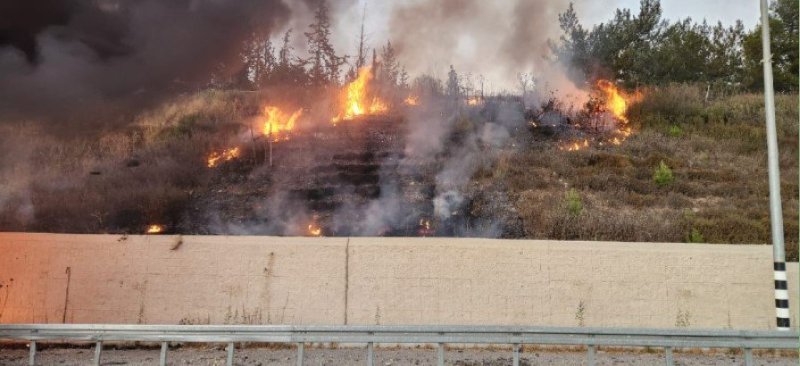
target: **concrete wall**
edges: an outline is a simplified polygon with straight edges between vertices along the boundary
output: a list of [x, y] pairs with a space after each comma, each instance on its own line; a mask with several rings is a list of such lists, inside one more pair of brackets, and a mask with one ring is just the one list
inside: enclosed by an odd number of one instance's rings
[[[485, 240], [479, 239], [369, 238], [307, 238], [186, 236], [175, 250], [177, 237], [156, 236], [69, 235], [0, 233], [0, 323], [41, 322], [101, 323], [288, 324], [447, 324], [665, 327], [767, 329], [775, 327], [771, 250], [770, 246]], [[797, 326], [797, 291], [798, 265], [789, 264], [793, 328]]]

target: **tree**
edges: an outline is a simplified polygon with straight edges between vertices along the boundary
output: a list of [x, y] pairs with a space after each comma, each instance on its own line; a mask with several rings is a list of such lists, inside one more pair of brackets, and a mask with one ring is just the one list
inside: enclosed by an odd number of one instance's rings
[[337, 56], [330, 40], [331, 31], [330, 27], [329, 9], [325, 0], [320, 0], [317, 8], [314, 14], [314, 22], [309, 27], [311, 31], [304, 33], [308, 40], [310, 57], [307, 61], [310, 66], [309, 75], [312, 85], [321, 86], [330, 83], [339, 83], [340, 68], [345, 62], [345, 58]]
[[456, 100], [459, 98], [460, 90], [459, 86], [458, 75], [454, 69], [453, 65], [450, 65], [450, 70], [448, 73], [448, 77], [446, 86], [446, 90], [447, 94], [451, 99]]
[[583, 73], [589, 72], [591, 58], [589, 54], [588, 33], [580, 24], [572, 2], [566, 12], [559, 15], [559, 24], [564, 34], [560, 38], [560, 44], [550, 44], [551, 49], [553, 50], [557, 58], [566, 64], [573, 66], [569, 69], [579, 72], [576, 74], [572, 72], [570, 76], [574, 79], [583, 79]]
[[[659, 0], [640, 0], [640, 10], [636, 15], [628, 9], [617, 9], [612, 20], [598, 24], [590, 32], [583, 29], [571, 4], [558, 18], [563, 33], [557, 42], [551, 42], [551, 48], [558, 59], [573, 67], [573, 80], [579, 80], [604, 78], [622, 82], [628, 86], [677, 82], [705, 82], [716, 88], [736, 89], [743, 85], [753, 88], [759, 87], [761, 82], [761, 59], [760, 28], [749, 34], [745, 33], [743, 24], [739, 22], [728, 28], [719, 23], [713, 26], [704, 21], [698, 23], [689, 18], [672, 23], [661, 19], [662, 12]], [[771, 25], [773, 29], [776, 86], [777, 90], [796, 90], [798, 62], [797, 1], [787, 0], [776, 0], [771, 7]]]
[[[798, 0], [778, 0], [771, 3], [769, 19], [774, 80], [774, 86], [777, 91], [798, 91], [798, 85], [798, 36]], [[761, 63], [762, 57], [761, 24], [744, 38], [743, 45], [745, 57], [745, 83], [752, 89], [763, 89], [763, 73]]]
[[293, 49], [291, 46], [291, 37], [292, 29], [288, 29], [285, 33], [282, 39], [282, 45], [278, 53], [275, 66], [269, 77], [269, 83], [281, 85], [305, 85], [309, 79], [304, 67], [305, 62], [293, 55]]
[[518, 73], [517, 78], [520, 88], [522, 92], [522, 106], [524, 110], [526, 107], [526, 98], [529, 88], [533, 82], [533, 78], [532, 74], [526, 73]]
[[383, 47], [382, 54], [382, 73], [381, 78], [388, 86], [397, 86], [400, 73], [400, 68], [394, 49], [391, 44], [391, 41], [388, 41], [386, 46]]
[[429, 99], [433, 97], [439, 97], [443, 95], [442, 82], [438, 79], [428, 74], [424, 74], [415, 78], [412, 84], [412, 89], [414, 94], [421, 97], [425, 99]]

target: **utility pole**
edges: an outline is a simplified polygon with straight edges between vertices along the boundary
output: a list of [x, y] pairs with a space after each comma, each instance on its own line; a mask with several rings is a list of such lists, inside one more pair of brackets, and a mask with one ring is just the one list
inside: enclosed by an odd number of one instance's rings
[[783, 222], [780, 188], [780, 182], [779, 161], [775, 115], [774, 93], [770, 31], [769, 26], [769, 9], [767, 0], [761, 0], [761, 13], [764, 85], [767, 135], [768, 151], [768, 165], [770, 200], [771, 230], [773, 245], [775, 299], [777, 326], [778, 330], [790, 331], [790, 319], [789, 302], [785, 258]]

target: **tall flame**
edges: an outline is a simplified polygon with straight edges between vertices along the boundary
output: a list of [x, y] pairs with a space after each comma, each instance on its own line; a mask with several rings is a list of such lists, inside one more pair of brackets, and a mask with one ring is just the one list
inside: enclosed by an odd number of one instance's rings
[[343, 95], [344, 103], [344, 112], [339, 115], [332, 120], [335, 125], [339, 121], [352, 119], [356, 117], [368, 114], [380, 114], [388, 111], [388, 107], [385, 102], [376, 96], [370, 100], [368, 96], [369, 83], [373, 78], [372, 68], [368, 66], [360, 69], [358, 75], [357, 79], [347, 85]]
[[266, 120], [263, 129], [263, 134], [274, 141], [288, 140], [289, 138], [288, 133], [294, 129], [297, 120], [299, 119], [303, 112], [302, 108], [289, 115], [283, 112], [278, 107], [268, 106], [263, 109], [266, 115]]
[[629, 106], [629, 102], [639, 98], [639, 94], [627, 95], [622, 92], [610, 81], [601, 79], [596, 82], [597, 88], [605, 94], [606, 108], [614, 117], [627, 124], [628, 120], [626, 114]]

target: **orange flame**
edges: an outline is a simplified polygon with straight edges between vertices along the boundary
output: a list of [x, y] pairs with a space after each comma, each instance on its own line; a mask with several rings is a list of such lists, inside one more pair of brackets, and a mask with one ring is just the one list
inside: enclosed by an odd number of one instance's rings
[[210, 154], [207, 159], [207, 167], [212, 168], [217, 167], [220, 162], [229, 161], [239, 157], [241, 152], [239, 147], [225, 149], [221, 152], [215, 151]]
[[359, 70], [359, 75], [357, 79], [347, 85], [343, 98], [345, 108], [343, 113], [333, 119], [332, 122], [335, 124], [343, 120], [350, 120], [356, 117], [369, 114], [380, 114], [388, 111], [388, 107], [384, 101], [377, 97], [373, 97], [371, 102], [368, 97], [368, 87], [370, 82], [373, 78], [372, 67], [364, 67]]
[[560, 150], [567, 151], [577, 151], [585, 149], [589, 147], [590, 145], [588, 139], [584, 139], [583, 143], [579, 142], [575, 142], [569, 143], [565, 145], [559, 146]]
[[321, 236], [322, 232], [322, 231], [321, 227], [320, 227], [314, 223], [312, 223], [308, 225], [308, 235], [311, 236], [317, 237]]
[[417, 106], [419, 103], [419, 99], [418, 97], [413, 95], [409, 95], [404, 101], [405, 104], [411, 106]]
[[476, 106], [480, 104], [481, 102], [480, 98], [478, 97], [470, 97], [469, 99], [468, 97], [467, 104], [470, 106]]
[[263, 128], [263, 134], [269, 138], [276, 142], [280, 141], [284, 141], [289, 139], [288, 133], [294, 129], [296, 122], [303, 113], [303, 108], [299, 109], [290, 115], [283, 112], [278, 108], [273, 106], [268, 106], [263, 109], [266, 115], [266, 121]]
[[629, 105], [633, 102], [641, 98], [641, 94], [637, 92], [636, 94], [628, 95], [621, 91], [610, 81], [601, 79], [596, 82], [597, 88], [605, 94], [606, 108], [613, 116], [624, 123], [628, 123], [628, 119], [626, 115]]
[[153, 224], [155, 225], [150, 225], [147, 227], [146, 234], [158, 234], [163, 232], [164, 228], [162, 225]]

